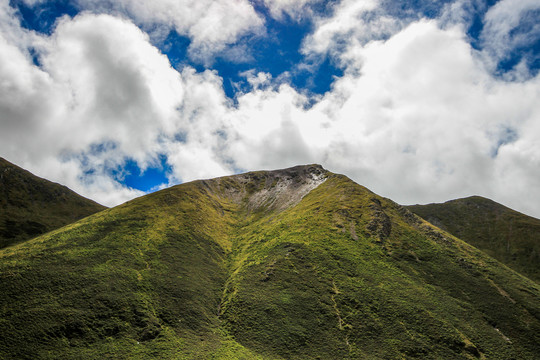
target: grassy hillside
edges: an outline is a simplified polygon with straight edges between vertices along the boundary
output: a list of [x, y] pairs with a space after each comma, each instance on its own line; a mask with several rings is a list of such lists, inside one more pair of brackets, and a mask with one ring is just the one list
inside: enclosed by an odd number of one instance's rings
[[469, 245], [423, 221], [390, 200], [379, 197], [345, 177], [327, 172], [317, 166], [307, 166], [272, 172], [259, 172], [183, 184], [139, 198], [96, 214], [48, 234], [0, 251], [0, 358], [59, 359], [479, 359], [536, 359], [540, 349], [540, 287]]
[[517, 271], [540, 283], [540, 220], [527, 216], [488, 199], [477, 196], [467, 198], [450, 201], [440, 204], [417, 205], [407, 207], [413, 212], [430, 222], [478, 248]]
[[0, 157], [0, 248], [31, 238], [60, 227], [89, 215], [105, 209], [105, 207], [75, 193], [66, 187], [37, 177]]

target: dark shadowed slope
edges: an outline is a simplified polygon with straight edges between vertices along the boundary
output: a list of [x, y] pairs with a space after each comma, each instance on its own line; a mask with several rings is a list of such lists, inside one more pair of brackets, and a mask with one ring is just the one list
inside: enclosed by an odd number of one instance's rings
[[104, 209], [105, 207], [81, 196], [64, 186], [40, 178], [0, 157], [0, 248], [7, 246], [14, 243], [26, 240], [62, 226]]
[[488, 199], [476, 196], [449, 201], [441, 204], [415, 205], [407, 208], [423, 218], [485, 252], [508, 266], [540, 283], [540, 220], [520, 213]]
[[330, 173], [315, 165], [270, 172], [258, 172], [182, 184], [134, 200], [0, 252], [0, 358], [63, 359], [487, 359], [536, 359], [540, 351], [540, 287], [469, 245], [436, 228], [391, 201], [378, 196], [344, 176]]

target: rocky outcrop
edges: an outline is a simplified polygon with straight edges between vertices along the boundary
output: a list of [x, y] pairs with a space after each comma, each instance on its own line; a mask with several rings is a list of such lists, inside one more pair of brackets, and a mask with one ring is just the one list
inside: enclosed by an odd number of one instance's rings
[[368, 206], [371, 212], [371, 219], [366, 227], [367, 231], [374, 237], [376, 237], [379, 241], [383, 241], [390, 236], [392, 226], [390, 218], [384, 211], [380, 201], [375, 198], [371, 199], [372, 203]]

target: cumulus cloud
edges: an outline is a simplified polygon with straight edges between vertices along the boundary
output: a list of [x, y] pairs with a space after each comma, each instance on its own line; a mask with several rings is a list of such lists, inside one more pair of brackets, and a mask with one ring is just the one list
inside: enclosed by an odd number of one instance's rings
[[[20, 28], [15, 18], [14, 11], [9, 6], [7, 1], [1, 1], [0, 6], [0, 24], [1, 29], [0, 36], [0, 111], [2, 123], [2, 130], [0, 134], [0, 142], [7, 151], [16, 152], [19, 146], [24, 144], [24, 131], [28, 128], [46, 132], [47, 128], [41, 125], [41, 118], [53, 116], [59, 111], [50, 105], [50, 100], [57, 96], [58, 90], [49, 76], [34, 65], [28, 48], [37, 37], [31, 33]], [[33, 145], [28, 150], [30, 154], [34, 154], [38, 151]]]
[[540, 196], [537, 189], [539, 148], [533, 134], [538, 133], [540, 110], [537, 100], [540, 89], [538, 77], [525, 82], [507, 82], [493, 77], [477, 51], [472, 49], [461, 27], [441, 28], [436, 21], [423, 20], [413, 23], [385, 41], [372, 41], [362, 46], [349, 49], [344, 55], [360, 64], [360, 72], [348, 72], [334, 83], [333, 89], [311, 108], [306, 108], [304, 96], [286, 85], [276, 88], [258, 89], [239, 98], [238, 107], [234, 112], [231, 132], [237, 134], [227, 150], [239, 166], [249, 169], [288, 166], [294, 163], [321, 162], [332, 170], [344, 173], [375, 191], [403, 203], [439, 201], [474, 194], [488, 196], [518, 209], [538, 216], [540, 212], [534, 200]]
[[166, 35], [170, 29], [174, 29], [181, 35], [189, 37], [191, 41], [188, 51], [193, 59], [208, 64], [212, 62], [214, 56], [227, 49], [228, 45], [235, 44], [240, 37], [252, 33], [257, 33], [263, 31], [264, 20], [258, 15], [248, 0], [157, 0], [149, 1], [127, 0], [78, 0], [79, 5], [83, 8], [96, 12], [116, 12], [128, 16], [148, 31], [164, 31]]
[[[14, 11], [3, 2], [5, 18], [12, 20], [9, 29], [5, 22], [0, 38], [0, 109], [2, 128], [0, 135], [0, 150], [2, 155], [41, 176], [60, 182], [89, 197], [108, 205], [114, 205], [143, 193], [134, 189], [129, 189], [114, 180], [112, 172], [122, 167], [127, 158], [135, 160], [141, 169], [155, 165], [157, 157], [165, 154], [172, 167], [171, 183], [231, 173], [231, 164], [219, 152], [226, 140], [224, 116], [230, 108], [230, 101], [224, 96], [222, 80], [214, 71], [197, 72], [187, 65], [180, 74], [150, 41], [149, 36], [127, 19], [106, 15], [84, 13], [74, 18], [60, 18], [51, 36], [41, 35], [22, 29], [14, 19]], [[39, 56], [39, 65], [35, 64], [28, 49], [36, 46]]]
[[269, 87], [257, 89], [238, 98], [238, 107], [229, 113], [230, 123], [229, 130], [234, 140], [229, 145], [227, 149], [228, 153], [238, 166], [245, 169], [258, 168], [264, 168], [268, 169], [310, 162], [314, 159], [310, 154], [310, 142], [314, 138], [308, 139], [303, 124], [305, 118], [304, 105], [307, 99], [288, 85], [284, 84], [277, 88]]
[[310, 6], [321, 3], [323, 0], [264, 0], [264, 5], [268, 8], [270, 13], [273, 18], [279, 19], [283, 19], [284, 16], [287, 15], [292, 19], [296, 20], [300, 20], [311, 17], [313, 15], [310, 10]]
[[457, 0], [452, 2], [447, 3], [442, 7], [439, 21], [442, 27], [449, 27], [459, 25], [469, 28], [471, 26], [474, 20], [475, 12], [482, 10], [487, 6], [482, 0]]
[[[105, 170], [119, 164], [126, 157], [134, 158], [144, 167], [159, 151], [160, 137], [174, 134], [178, 115], [176, 109], [181, 103], [183, 91], [180, 75], [171, 67], [166, 57], [148, 43], [148, 36], [128, 21], [105, 15], [84, 14], [73, 19], [67, 18], [62, 19], [51, 37], [39, 39], [41, 67], [36, 66], [30, 56], [8, 39], [0, 38], [0, 75], [2, 79], [0, 109], [2, 116], [2, 131], [0, 136], [4, 155], [53, 180], [60, 180], [56, 170], [65, 166], [61, 164], [84, 160], [88, 163], [77, 174], [73, 171], [64, 172], [63, 182], [81, 192], [94, 194], [97, 188], [109, 187], [102, 195], [113, 189], [120, 190], [121, 186], [103, 174], [94, 174], [90, 183], [82, 184], [80, 180], [85, 167]], [[98, 195], [103, 203], [112, 203]]]
[[[165, 56], [151, 44], [149, 36], [129, 20], [117, 16], [88, 13], [61, 19], [49, 37], [20, 28], [13, 13], [6, 0], [0, 2], [0, 53], [0, 154], [12, 161], [110, 206], [142, 193], [115, 182], [110, 170], [119, 168], [127, 158], [134, 159], [143, 170], [164, 155], [170, 167], [170, 183], [230, 174], [239, 170], [273, 169], [304, 163], [321, 163], [332, 171], [344, 173], [373, 190], [402, 203], [431, 202], [475, 194], [487, 196], [519, 210], [540, 217], [537, 200], [540, 196], [540, 147], [535, 135], [540, 133], [540, 75], [511, 81], [494, 77], [484, 51], [471, 48], [464, 28], [451, 21], [417, 19], [404, 22], [386, 15], [377, 0], [338, 2], [329, 18], [315, 18], [315, 27], [304, 43], [303, 51], [310, 56], [331, 56], [339, 60], [345, 74], [335, 80], [329, 92], [314, 99], [281, 79], [255, 69], [243, 73], [252, 88], [231, 100], [224, 94], [222, 77], [214, 70], [197, 71], [187, 65], [181, 70], [173, 69]], [[145, 21], [168, 22], [158, 17]], [[496, 15], [486, 15], [486, 24]]]
[[[349, 164], [346, 172], [362, 178], [367, 177], [367, 185], [402, 202], [446, 200], [451, 197], [475, 193], [494, 195], [493, 186], [498, 186], [497, 164], [503, 160], [493, 157], [493, 150], [500, 142], [497, 129], [523, 127], [516, 120], [534, 123], [538, 108], [529, 84], [509, 84], [492, 78], [458, 29], [441, 30], [434, 21], [422, 21], [411, 25], [385, 42], [376, 42], [366, 46], [360, 54], [363, 62], [362, 75], [346, 75], [335, 84], [335, 93], [347, 99], [331, 110], [336, 118], [334, 128], [341, 133], [341, 140], [333, 145], [339, 149], [346, 149], [357, 161]], [[329, 94], [326, 99], [331, 107], [333, 94]], [[523, 114], [523, 109], [527, 109], [528, 115]]]
[[535, 0], [523, 0], [518, 2], [510, 0], [502, 0], [489, 9], [484, 19], [484, 28], [481, 35], [483, 46], [488, 56], [492, 61], [492, 66], [495, 67], [499, 61], [504, 60], [509, 57], [516, 48], [525, 47], [540, 39], [540, 25], [538, 22], [538, 15], [540, 12], [540, 3]]
[[174, 131], [174, 121], [177, 116], [176, 109], [183, 97], [183, 91], [179, 74], [171, 68], [168, 59], [147, 41], [149, 37], [130, 22], [109, 16], [85, 14], [72, 19], [67, 18], [60, 21], [42, 59], [43, 68], [55, 82], [67, 89], [65, 94], [70, 118], [63, 126], [65, 133], [85, 132], [75, 140], [67, 137], [61, 147], [76, 150], [109, 138], [117, 145], [118, 149], [140, 160], [144, 158], [146, 149], [150, 148], [161, 132], [170, 133]]
[[231, 106], [231, 101], [224, 95], [222, 80], [216, 72], [208, 70], [198, 74], [193, 68], [186, 67], [182, 72], [183, 85], [186, 90], [184, 98], [181, 105], [178, 109], [180, 116], [180, 122], [178, 128], [178, 136], [166, 140], [166, 153], [168, 157], [168, 161], [172, 166], [172, 182], [186, 181], [223, 175], [232, 173], [231, 160], [226, 157], [223, 151], [227, 139], [228, 127], [226, 118]]
[[329, 54], [339, 58], [339, 54], [345, 49], [355, 44], [360, 46], [370, 41], [386, 38], [400, 29], [401, 25], [401, 21], [393, 17], [387, 16], [381, 7], [381, 0], [343, 0], [334, 6], [332, 15], [328, 17], [319, 17], [315, 18], [315, 31], [306, 38], [304, 42], [302, 51], [306, 54], [324, 55]]

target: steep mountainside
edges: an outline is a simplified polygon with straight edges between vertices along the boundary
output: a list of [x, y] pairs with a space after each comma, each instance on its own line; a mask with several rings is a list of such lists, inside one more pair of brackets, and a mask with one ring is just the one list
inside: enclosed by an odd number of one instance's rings
[[31, 238], [60, 227], [89, 215], [105, 209], [105, 207], [75, 193], [66, 187], [35, 176], [28, 172], [0, 157], [0, 248]]
[[96, 214], [42, 236], [0, 251], [0, 358], [57, 359], [501, 359], [537, 359], [540, 352], [540, 286], [469, 245], [440, 230], [391, 201], [378, 196], [344, 176], [333, 174], [314, 164], [271, 172], [258, 172], [182, 184], [134, 200]]
[[435, 225], [485, 252], [508, 266], [540, 283], [540, 220], [520, 213], [488, 199], [476, 196], [466, 198], [454, 200], [439, 204], [417, 205], [407, 207], [413, 212]]

